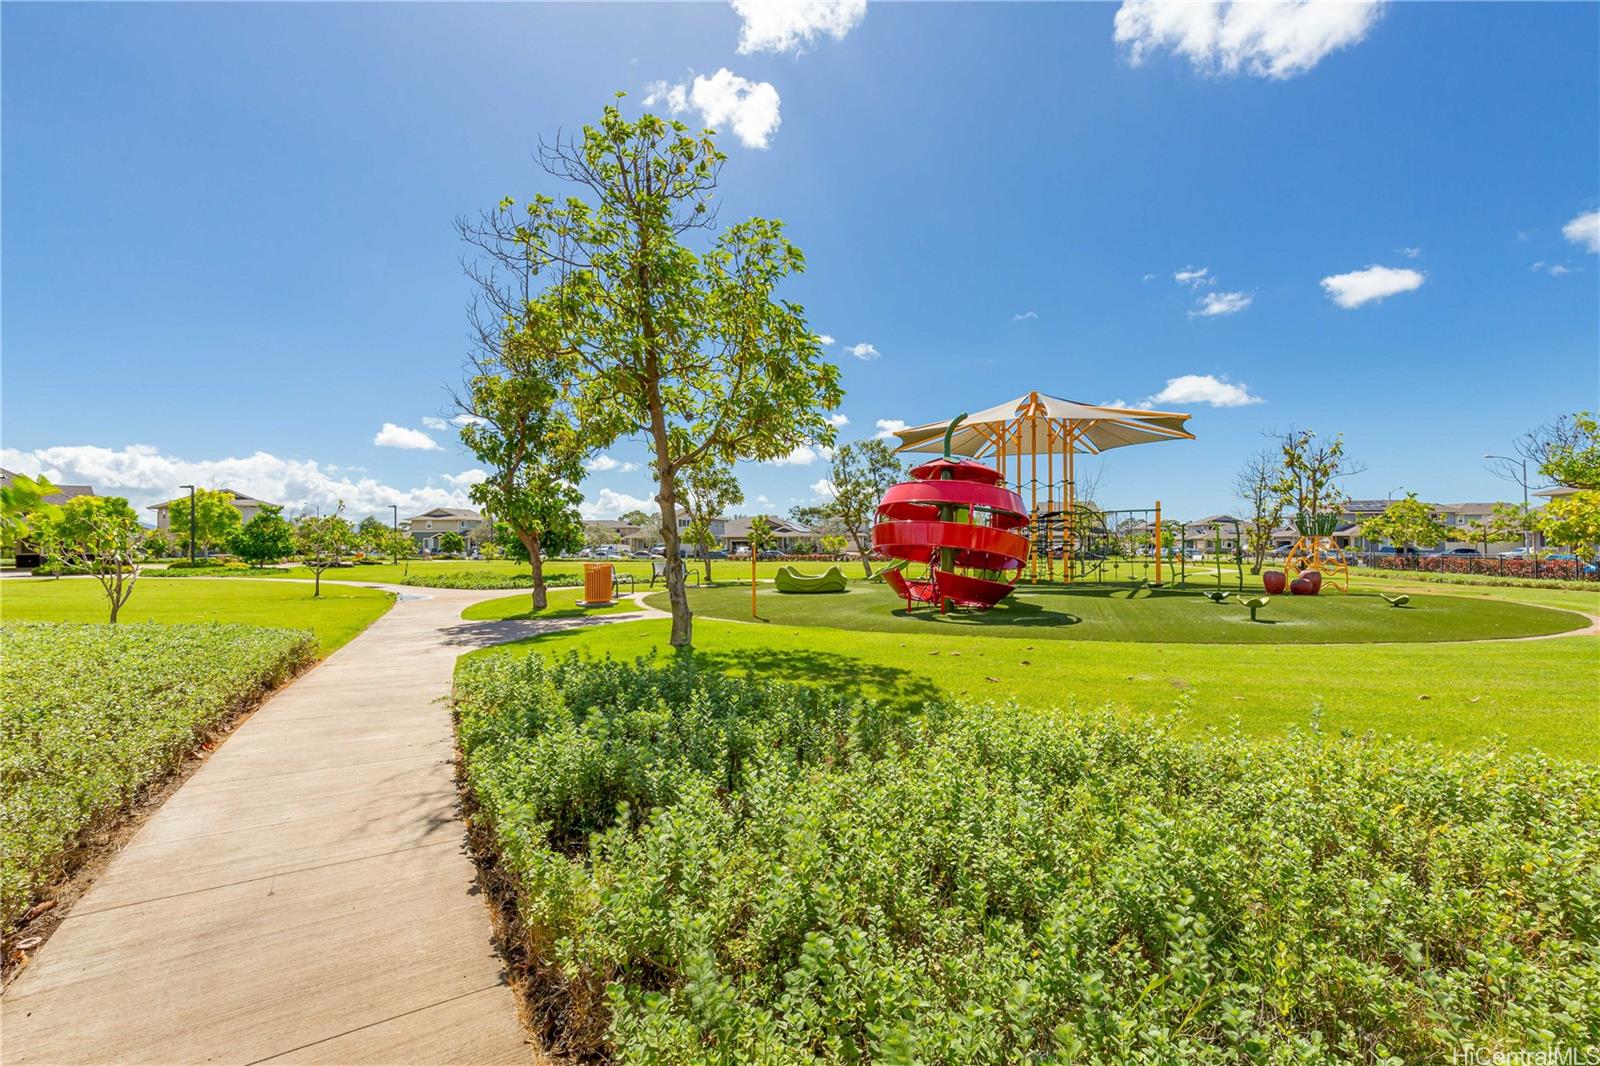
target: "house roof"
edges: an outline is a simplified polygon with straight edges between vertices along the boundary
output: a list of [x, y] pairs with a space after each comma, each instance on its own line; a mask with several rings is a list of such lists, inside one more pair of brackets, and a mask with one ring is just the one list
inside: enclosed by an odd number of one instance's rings
[[482, 521], [482, 516], [478, 511], [469, 509], [437, 507], [405, 519], [408, 522], [420, 519], [442, 519], [457, 518], [478, 521]]
[[1349, 513], [1383, 513], [1393, 501], [1386, 499], [1369, 499], [1367, 500], [1349, 500], [1344, 503], [1342, 511]]
[[[58, 491], [43, 497], [43, 502], [51, 504], [61, 504], [74, 497], [95, 495], [93, 488], [88, 485], [56, 485]], [[10, 486], [14, 478], [18, 475], [11, 471], [0, 468], [0, 485]]]
[[[218, 487], [216, 491], [227, 493], [231, 495], [235, 504], [244, 503], [265, 506], [278, 506], [254, 497], [240, 491], [225, 487]], [[151, 505], [148, 509], [159, 511], [166, 510], [179, 500], [187, 498], [186, 496]]]
[[[813, 531], [792, 521], [773, 515], [762, 515], [767, 521], [776, 535], [790, 537], [811, 535]], [[755, 516], [736, 516], [725, 521], [725, 535], [731, 538], [748, 537], [751, 522]]]

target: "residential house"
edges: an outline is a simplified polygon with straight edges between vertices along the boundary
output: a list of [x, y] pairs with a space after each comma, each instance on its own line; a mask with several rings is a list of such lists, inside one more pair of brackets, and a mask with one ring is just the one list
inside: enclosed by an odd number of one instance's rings
[[1209, 555], [1234, 553], [1239, 549], [1245, 533], [1245, 522], [1230, 514], [1217, 514], [1186, 523], [1184, 530], [1184, 546], [1186, 551]]
[[[1433, 505], [1436, 517], [1451, 530], [1450, 538], [1441, 546], [1447, 550], [1469, 547], [1484, 551], [1485, 545], [1470, 528], [1476, 524], [1488, 525], [1492, 522], [1495, 503], [1455, 503]], [[1492, 555], [1524, 546], [1520, 539], [1516, 541], [1489, 541], [1486, 553]]]
[[446, 533], [458, 533], [465, 539], [470, 531], [483, 524], [484, 520], [480, 512], [469, 509], [437, 507], [403, 520], [404, 527], [422, 551], [435, 552], [439, 550], [439, 538]]
[[[242, 522], [248, 522], [260, 512], [263, 507], [277, 506], [232, 489], [220, 488], [215, 491], [229, 493], [232, 497], [231, 503], [240, 513]], [[156, 528], [161, 531], [167, 531], [170, 527], [170, 508], [180, 500], [176, 499], [152, 505], [150, 509], [156, 513]], [[187, 495], [180, 499], [187, 500]]]
[[601, 529], [616, 537], [615, 544], [628, 552], [641, 551], [648, 551], [662, 542], [654, 524], [637, 524], [620, 520], [589, 520], [584, 523], [585, 529]]
[[[776, 549], [786, 553], [801, 553], [813, 550], [817, 536], [815, 532], [792, 521], [774, 515], [764, 515], [773, 532]], [[752, 516], [737, 516], [725, 521], [723, 539], [724, 548], [731, 554], [749, 553], [750, 548], [749, 533]]]
[[[42, 498], [44, 503], [60, 505], [75, 497], [82, 496], [95, 496], [94, 490], [89, 485], [57, 485], [58, 491]], [[27, 569], [43, 565], [44, 559], [24, 540], [15, 546], [16, 566], [20, 569]], [[17, 474], [0, 467], [0, 486], [10, 487]]]

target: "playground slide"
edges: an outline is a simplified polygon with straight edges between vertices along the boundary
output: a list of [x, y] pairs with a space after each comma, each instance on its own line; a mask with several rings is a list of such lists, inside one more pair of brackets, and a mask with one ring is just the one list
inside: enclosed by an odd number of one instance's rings
[[778, 569], [775, 575], [775, 585], [778, 591], [784, 593], [837, 593], [847, 591], [848, 578], [838, 566], [833, 566], [821, 575], [804, 575], [789, 566], [783, 566]]

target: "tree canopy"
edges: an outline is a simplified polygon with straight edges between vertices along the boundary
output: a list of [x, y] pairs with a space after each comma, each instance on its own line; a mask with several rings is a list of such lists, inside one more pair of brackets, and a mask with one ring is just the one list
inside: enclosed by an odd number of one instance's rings
[[643, 435], [649, 443], [667, 558], [673, 646], [689, 645], [693, 628], [679, 559], [678, 507], [681, 475], [702, 462], [777, 459], [804, 444], [831, 443], [834, 430], [824, 415], [841, 401], [838, 368], [826, 360], [800, 306], [776, 296], [780, 282], [804, 268], [803, 254], [786, 238], [782, 222], [757, 217], [734, 223], [692, 249], [686, 241], [694, 231], [707, 232], [716, 214], [711, 203], [725, 159], [709, 130], [694, 135], [681, 123], [646, 114], [631, 122], [612, 104], [576, 138], [541, 145], [540, 161], [546, 172], [574, 193], [561, 199], [541, 193], [520, 206], [510, 197], [461, 230], [489, 259], [479, 279], [500, 271], [545, 286], [538, 295], [496, 285], [502, 316], [535, 348], [562, 359], [583, 439], [600, 448], [625, 435]]
[[1363, 522], [1362, 535], [1371, 539], [1385, 540], [1397, 547], [1413, 546], [1422, 547], [1433, 547], [1448, 539], [1450, 531], [1436, 516], [1431, 506], [1418, 500], [1415, 493], [1408, 493], [1405, 498], [1391, 502], [1382, 513]]
[[839, 447], [833, 454], [830, 481], [834, 495], [826, 510], [827, 515], [837, 520], [842, 530], [855, 544], [867, 577], [872, 573], [870, 561], [871, 531], [878, 505], [887, 489], [906, 478], [905, 467], [885, 440], [868, 439]]
[[281, 515], [282, 508], [275, 505], [266, 505], [232, 534], [228, 542], [230, 550], [241, 559], [255, 566], [278, 562], [291, 556], [295, 549], [294, 526]]
[[[222, 490], [199, 488], [194, 492], [194, 532], [196, 549], [205, 550], [220, 550], [227, 547], [229, 539], [242, 523], [242, 515], [234, 504], [233, 493]], [[187, 549], [190, 533], [190, 496], [184, 495], [170, 502], [168, 509], [169, 531]]]

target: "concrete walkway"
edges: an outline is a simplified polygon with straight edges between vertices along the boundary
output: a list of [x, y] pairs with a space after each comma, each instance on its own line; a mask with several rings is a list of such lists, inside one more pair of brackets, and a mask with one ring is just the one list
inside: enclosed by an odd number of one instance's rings
[[[143, 825], [0, 999], [6, 1066], [29, 1064], [323, 1063], [492, 1064], [536, 1061], [491, 940], [490, 918], [465, 847], [454, 780], [452, 724], [445, 702], [456, 657], [466, 650], [527, 636], [561, 623], [460, 621], [465, 606], [509, 593], [389, 587], [403, 598], [361, 635], [267, 702]], [[579, 625], [639, 618], [643, 611], [575, 621]]]

